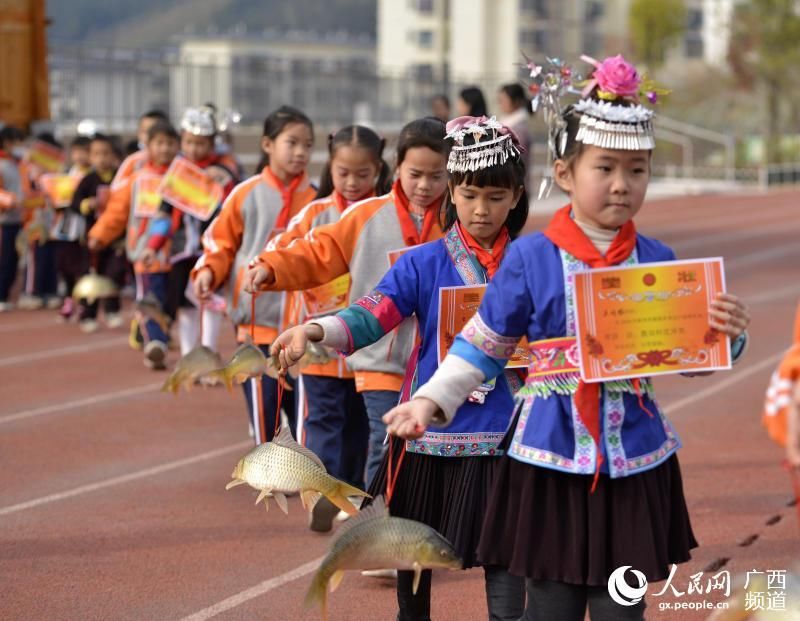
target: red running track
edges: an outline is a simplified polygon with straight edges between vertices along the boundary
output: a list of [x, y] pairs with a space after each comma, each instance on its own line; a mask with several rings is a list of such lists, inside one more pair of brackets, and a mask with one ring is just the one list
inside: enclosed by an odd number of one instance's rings
[[[57, 325], [53, 312], [39, 311], [0, 314], [0, 618], [25, 620], [319, 619], [318, 610], [303, 611], [302, 600], [314, 567], [324, 553], [330, 537], [309, 532], [298, 499], [290, 499], [290, 515], [254, 507], [255, 492], [241, 488], [223, 490], [236, 461], [249, 445], [243, 398], [220, 389], [198, 390], [174, 398], [156, 390], [165, 375], [146, 370], [125, 344], [124, 331], [102, 331], [87, 337], [73, 325]], [[658, 393], [685, 445], [680, 453], [693, 525], [701, 545], [691, 562], [679, 568], [677, 584], [684, 592], [690, 576], [715, 564], [733, 571], [787, 569], [791, 560], [800, 558], [800, 539], [787, 476], [778, 466], [782, 454], [764, 435], [759, 420], [765, 385], [781, 351], [787, 346], [800, 289], [800, 220], [797, 216], [798, 192], [788, 191], [764, 195], [704, 196], [651, 202], [637, 220], [641, 231], [673, 245], [680, 257], [725, 256], [729, 289], [749, 302], [753, 311], [752, 344], [745, 360], [734, 371], [707, 378], [658, 380]], [[331, 619], [354, 620], [394, 619], [394, 584], [350, 573], [330, 599]], [[437, 620], [486, 618], [481, 571], [435, 574], [433, 616]], [[654, 597], [662, 585], [651, 585], [647, 619], [702, 619], [708, 613], [658, 610], [660, 604], [703, 600], [697, 597]], [[224, 353], [232, 351], [233, 338], [225, 338]], [[545, 218], [535, 217], [531, 226], [540, 227]]]

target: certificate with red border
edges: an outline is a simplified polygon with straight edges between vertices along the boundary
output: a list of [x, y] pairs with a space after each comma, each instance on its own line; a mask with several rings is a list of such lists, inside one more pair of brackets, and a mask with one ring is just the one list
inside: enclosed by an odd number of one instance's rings
[[[464, 286], [444, 287], [439, 289], [439, 322], [437, 330], [437, 351], [440, 365], [456, 338], [477, 311], [486, 292], [486, 285], [475, 285], [473, 286]], [[527, 368], [531, 362], [532, 358], [529, 349], [527, 338], [523, 337], [517, 345], [515, 352], [507, 364], [507, 368]]]
[[224, 192], [223, 186], [213, 179], [207, 172], [183, 157], [176, 157], [161, 180], [161, 184], [158, 190], [163, 200], [180, 210], [203, 221], [210, 219], [222, 199]]
[[575, 274], [575, 302], [581, 375], [585, 382], [595, 382], [669, 374], [727, 369], [731, 367], [730, 340], [709, 326], [709, 306], [719, 292], [726, 291], [722, 257], [693, 260], [641, 264], [625, 267], [601, 268]]

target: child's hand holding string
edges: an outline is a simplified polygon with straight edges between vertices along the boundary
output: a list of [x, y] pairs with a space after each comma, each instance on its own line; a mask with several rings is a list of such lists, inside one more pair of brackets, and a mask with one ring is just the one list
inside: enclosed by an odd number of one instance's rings
[[206, 300], [210, 298], [212, 294], [211, 288], [213, 281], [213, 274], [210, 268], [206, 267], [197, 272], [192, 285], [195, 296], [200, 300]]
[[324, 335], [321, 326], [314, 323], [296, 326], [285, 331], [274, 341], [270, 349], [270, 354], [277, 359], [280, 367], [279, 371], [281, 375], [285, 375], [289, 367], [298, 363], [305, 353], [309, 341], [320, 342]]
[[728, 293], [718, 293], [715, 300], [711, 302], [709, 310], [709, 323], [711, 327], [727, 335], [733, 340], [739, 337], [745, 331], [751, 320], [750, 312], [746, 305], [736, 296]]
[[422, 437], [427, 427], [440, 408], [434, 401], [423, 397], [419, 397], [398, 405], [384, 415], [382, 419], [387, 425], [388, 433], [407, 440], [413, 440]]
[[269, 285], [275, 281], [275, 277], [273, 271], [265, 264], [254, 260], [249, 264], [248, 269], [244, 277], [244, 290], [248, 293], [254, 293], [260, 290], [263, 285]]

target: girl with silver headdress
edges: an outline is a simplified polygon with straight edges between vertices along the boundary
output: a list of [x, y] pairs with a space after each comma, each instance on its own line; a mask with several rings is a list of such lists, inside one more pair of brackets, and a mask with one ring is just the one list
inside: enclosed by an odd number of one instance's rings
[[[662, 243], [637, 233], [632, 219], [642, 206], [650, 176], [650, 159], [654, 143], [652, 111], [638, 102], [642, 81], [635, 69], [620, 56], [599, 62], [577, 105], [561, 108], [559, 91], [571, 80], [571, 70], [561, 62], [547, 70], [531, 66], [549, 113], [554, 179], [572, 202], [557, 212], [544, 231], [525, 236], [511, 246], [478, 311], [458, 337], [435, 375], [411, 400], [385, 415], [390, 432], [414, 441], [429, 424], [450, 425], [459, 406], [477, 386], [501, 374], [520, 337], [527, 336], [533, 360], [518, 411], [504, 441], [505, 451], [487, 509], [477, 557], [482, 563], [507, 567], [512, 575], [525, 576], [528, 602], [524, 619], [582, 621], [588, 608], [592, 619], [643, 619], [644, 590], [627, 607], [610, 598], [608, 579], [631, 566], [640, 582], [665, 580], [671, 564], [686, 562], [696, 543], [689, 520], [676, 453], [681, 441], [653, 398], [652, 386], [648, 378], [589, 384], [582, 381], [576, 359], [574, 273], [597, 267], [675, 260], [674, 252]], [[710, 304], [709, 325], [731, 339], [734, 360], [744, 351], [749, 312], [735, 296], [723, 294]]]

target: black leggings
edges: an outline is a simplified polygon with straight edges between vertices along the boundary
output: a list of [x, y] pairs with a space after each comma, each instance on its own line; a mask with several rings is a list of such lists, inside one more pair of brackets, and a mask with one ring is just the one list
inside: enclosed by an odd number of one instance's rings
[[643, 621], [646, 605], [644, 599], [632, 606], [622, 606], [612, 600], [606, 586], [586, 586], [548, 581], [526, 579], [527, 605], [525, 612], [520, 621], [583, 621], [588, 606], [591, 621]]
[[[518, 621], [523, 612], [525, 600], [524, 583], [523, 578], [510, 575], [506, 570], [493, 566], [484, 566], [487, 603], [490, 621]], [[414, 571], [398, 571], [397, 596], [399, 609], [397, 621], [430, 621], [430, 608], [432, 572], [426, 569], [422, 573], [418, 590], [415, 596], [412, 591]]]

